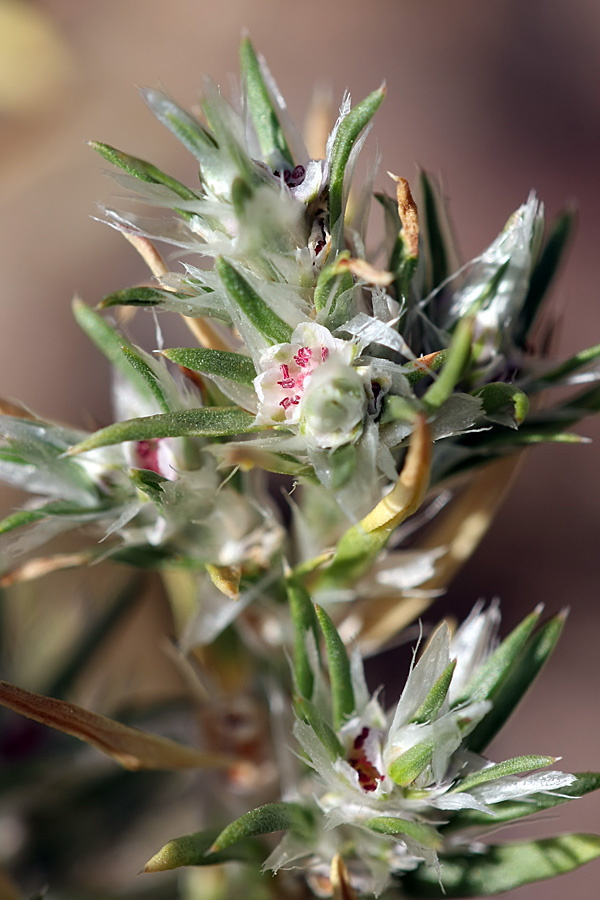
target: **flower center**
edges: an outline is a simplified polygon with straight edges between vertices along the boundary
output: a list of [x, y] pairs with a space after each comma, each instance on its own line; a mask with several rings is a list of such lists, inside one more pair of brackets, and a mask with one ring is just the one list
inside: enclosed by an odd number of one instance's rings
[[162, 474], [159, 462], [159, 443], [158, 439], [153, 439], [149, 440], [144, 440], [136, 442], [135, 446], [134, 457], [136, 467], [152, 471], [158, 474]]
[[362, 731], [355, 739], [351, 750], [348, 759], [349, 764], [358, 772], [359, 782], [360, 786], [366, 791], [372, 792], [377, 789], [378, 783], [383, 777], [367, 757], [364, 745], [371, 730], [367, 727], [363, 727]]
[[281, 172], [277, 170], [273, 172], [273, 175], [278, 178], [282, 176], [285, 184], [289, 187], [295, 187], [301, 184], [304, 180], [306, 172], [304, 166], [298, 165], [293, 170], [285, 169]]
[[302, 394], [304, 390], [304, 382], [306, 378], [320, 362], [325, 362], [330, 352], [325, 346], [320, 346], [320, 359], [315, 360], [313, 356], [313, 350], [309, 347], [303, 345], [293, 357], [294, 362], [300, 371], [294, 375], [290, 375], [289, 367], [286, 363], [279, 366], [282, 377], [277, 383], [286, 394], [278, 404], [285, 410], [300, 403]]

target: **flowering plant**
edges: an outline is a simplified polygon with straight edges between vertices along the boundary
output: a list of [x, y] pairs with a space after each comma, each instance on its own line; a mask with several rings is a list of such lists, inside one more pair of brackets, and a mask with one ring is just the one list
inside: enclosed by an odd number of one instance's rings
[[[370, 252], [367, 224], [376, 166], [361, 191], [353, 191], [354, 169], [386, 90], [383, 85], [354, 108], [346, 95], [319, 160], [310, 158], [267, 66], [245, 37], [241, 46], [242, 92], [237, 108], [207, 78], [200, 118], [155, 89], [142, 92], [150, 109], [198, 160], [200, 181], [191, 189], [147, 162], [97, 142], [92, 145], [115, 168], [117, 182], [155, 214], [104, 210], [104, 220], [136, 246], [150, 267], [154, 282], [108, 295], [99, 310], [117, 311], [117, 323], [76, 299], [73, 310], [78, 324], [114, 366], [115, 423], [89, 434], [52, 424], [6, 402], [0, 422], [0, 476], [36, 496], [0, 524], [5, 585], [64, 567], [108, 559], [161, 572], [170, 595], [188, 679], [209, 686], [200, 705], [206, 750], [144, 733], [70, 703], [2, 683], [2, 704], [90, 742], [129, 768], [215, 768], [224, 791], [214, 822], [234, 821], [173, 840], [148, 862], [146, 872], [246, 862], [257, 897], [266, 896], [260, 866], [277, 873], [276, 896], [469, 896], [496, 893], [570, 869], [600, 855], [600, 839], [589, 834], [497, 845], [480, 842], [494, 828], [598, 788], [600, 776], [537, 771], [555, 763], [552, 756], [526, 755], [494, 763], [482, 754], [546, 662], [563, 627], [563, 613], [542, 623], [539, 607], [498, 644], [499, 608], [479, 606], [453, 634], [446, 623], [434, 631], [391, 713], [367, 690], [362, 659], [388, 643], [439, 595], [485, 531], [521, 449], [540, 441], [582, 441], [566, 429], [600, 407], [596, 345], [559, 364], [543, 357], [539, 313], [571, 226], [566, 213], [545, 236], [543, 207], [532, 193], [482, 255], [458, 268], [434, 183], [423, 173], [419, 208], [406, 179], [392, 175], [395, 196], [377, 193], [386, 234], [376, 254]], [[183, 315], [200, 346], [143, 351], [121, 332], [138, 306]], [[225, 685], [233, 682], [255, 710], [269, 711], [271, 725], [250, 742], [213, 726]], [[14, 562], [61, 532], [90, 525], [94, 540], [82, 551]], [[235, 867], [228, 868], [223, 896], [248, 895]], [[176, 248], [175, 265], [167, 266], [154, 241]], [[238, 794], [265, 801], [238, 816]], [[546, 390], [590, 384], [549, 403]], [[265, 834], [287, 832], [277, 846], [263, 844]], [[195, 597], [185, 606], [176, 574]], [[285, 487], [285, 507], [275, 499], [275, 484]], [[281, 738], [292, 728], [297, 754]], [[210, 879], [203, 882], [202, 897], [214, 896]], [[232, 673], [242, 664], [243, 684]]]

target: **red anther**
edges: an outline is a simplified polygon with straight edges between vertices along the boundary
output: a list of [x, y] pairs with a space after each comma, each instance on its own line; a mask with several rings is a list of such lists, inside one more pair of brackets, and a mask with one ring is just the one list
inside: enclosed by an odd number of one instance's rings
[[369, 729], [365, 726], [362, 730], [360, 734], [355, 738], [353, 745], [354, 749], [360, 749], [362, 748], [367, 737], [369, 733]]
[[322, 362], [325, 362], [329, 355], [329, 349], [325, 347], [321, 347], [321, 356]]
[[281, 364], [280, 366], [280, 370], [284, 378], [285, 379], [289, 378], [289, 367], [285, 364]]
[[292, 403], [292, 401], [289, 397], [285, 397], [284, 399], [280, 401], [279, 405], [283, 407], [285, 411], [286, 410], [287, 410]]
[[295, 362], [298, 366], [303, 368], [307, 366], [309, 361], [312, 356], [312, 350], [307, 347], [302, 347], [294, 357]]
[[297, 405], [300, 403], [300, 396], [298, 395], [294, 395], [294, 396], [290, 398], [292, 404]]
[[277, 382], [278, 385], [285, 389], [293, 389], [296, 383], [294, 378], [287, 378], [282, 381]]
[[318, 255], [325, 246], [325, 241], [323, 240], [320, 240], [316, 241], [314, 249], [315, 255]]

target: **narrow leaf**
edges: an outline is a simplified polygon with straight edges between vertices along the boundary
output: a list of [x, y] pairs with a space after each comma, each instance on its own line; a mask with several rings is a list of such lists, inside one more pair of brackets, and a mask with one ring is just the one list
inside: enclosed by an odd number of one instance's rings
[[171, 407], [163, 391], [156, 374], [148, 364], [139, 354], [125, 346], [122, 349], [123, 354], [131, 366], [138, 374], [147, 386], [159, 407], [163, 412], [167, 413], [171, 412]]
[[428, 389], [422, 399], [427, 409], [437, 411], [448, 398], [461, 378], [468, 364], [471, 354], [471, 345], [473, 334], [473, 319], [468, 316], [460, 320], [455, 330], [445, 363], [438, 378]]
[[240, 46], [240, 67], [242, 79], [245, 84], [249, 111], [259, 143], [263, 159], [272, 166], [278, 166], [282, 157], [290, 166], [294, 165], [291, 152], [287, 144], [284, 133], [278, 118], [277, 111], [263, 77], [259, 60], [249, 39], [244, 37]]
[[193, 348], [177, 348], [163, 351], [163, 355], [171, 361], [188, 369], [210, 376], [222, 377], [243, 384], [251, 384], [256, 377], [256, 370], [250, 357], [237, 353], [220, 350]]
[[480, 399], [484, 410], [488, 418], [501, 424], [509, 425], [516, 428], [523, 422], [527, 415], [529, 408], [529, 399], [523, 391], [514, 385], [501, 382], [492, 382], [472, 394]]
[[370, 819], [365, 822], [365, 826], [371, 830], [381, 834], [396, 835], [406, 835], [424, 846], [435, 850], [439, 849], [442, 844], [442, 839], [436, 829], [428, 825], [399, 818], [383, 816]]
[[453, 660], [447, 667], [439, 678], [435, 683], [427, 696], [410, 721], [417, 724], [423, 724], [431, 722], [436, 718], [446, 698], [456, 666], [456, 660]]
[[343, 248], [343, 209], [344, 177], [346, 168], [352, 148], [360, 133], [370, 120], [385, 97], [385, 84], [382, 87], [372, 93], [347, 114], [339, 126], [333, 145], [330, 162], [329, 201], [330, 233], [336, 237], [335, 247], [331, 247], [336, 254]]
[[210, 848], [211, 852], [221, 851], [237, 843], [245, 838], [286, 830], [291, 830], [305, 833], [310, 827], [311, 820], [306, 810], [301, 805], [294, 803], [281, 802], [266, 804], [243, 815], [225, 828], [217, 837]]
[[105, 297], [98, 305], [99, 310], [119, 306], [148, 307], [154, 307], [159, 306], [166, 301], [171, 301], [175, 298], [183, 300], [189, 299], [189, 295], [181, 292], [173, 292], [145, 286], [140, 286], [111, 293]]
[[177, 105], [167, 96], [156, 90], [142, 90], [141, 95], [153, 113], [184, 145], [188, 150], [200, 162], [201, 166], [207, 162], [207, 158], [213, 160], [217, 146], [213, 137], [201, 124], [198, 120]]
[[28, 691], [4, 681], [0, 683], [0, 704], [20, 714], [87, 742], [114, 759], [129, 770], [222, 767], [230, 766], [234, 760], [221, 754], [206, 753], [180, 744], [169, 739], [126, 726], [109, 718], [93, 713], [74, 704]]
[[527, 642], [522, 652], [509, 668], [508, 677], [500, 683], [494, 694], [492, 708], [467, 738], [470, 749], [476, 752], [482, 752], [509, 718], [547, 661], [558, 641], [565, 623], [566, 613], [561, 613], [542, 625], [539, 629]]
[[505, 776], [512, 776], [550, 765], [556, 761], [555, 757], [529, 755], [513, 758], [485, 768], [468, 776], [448, 793], [452, 793], [468, 791], [477, 786]]
[[291, 578], [287, 585], [287, 591], [294, 636], [293, 660], [294, 672], [297, 687], [302, 697], [310, 700], [312, 696], [314, 678], [307, 651], [307, 645], [306, 641], [308, 632], [312, 632], [318, 647], [318, 624], [315, 609], [308, 593], [300, 581]]
[[558, 269], [574, 225], [575, 216], [572, 211], [566, 210], [558, 218], [554, 224], [552, 231], [531, 276], [528, 291], [523, 304], [515, 330], [515, 338], [522, 346], [530, 331], [550, 285]]
[[332, 700], [333, 725], [335, 730], [339, 729], [347, 718], [351, 717], [355, 710], [355, 701], [352, 684], [350, 661], [344, 644], [330, 617], [321, 607], [317, 606], [316, 611], [324, 638], [328, 661]]
[[287, 342], [291, 340], [292, 328], [274, 312], [230, 263], [221, 257], [216, 260], [215, 267], [231, 300], [239, 307], [243, 315], [247, 317], [255, 328], [272, 344]]
[[106, 144], [90, 140], [89, 145], [109, 162], [125, 171], [136, 178], [148, 183], [161, 184], [169, 188], [183, 200], [190, 201], [197, 200], [199, 196], [180, 182], [164, 173], [154, 165], [143, 160], [128, 155]]
[[419, 742], [395, 759], [390, 765], [388, 771], [390, 776], [395, 783], [402, 787], [406, 787], [413, 783], [416, 779], [431, 762], [433, 756], [434, 744], [433, 739], [426, 739]]
[[567, 802], [571, 799], [583, 796], [600, 788], [600, 773], [586, 773], [576, 773], [577, 780], [572, 784], [562, 787], [559, 793], [554, 793], [550, 791], [529, 796], [524, 800], [509, 800], [500, 802], [493, 805], [493, 816], [476, 810], [462, 810], [456, 813], [448, 824], [443, 829], [445, 834], [470, 828], [491, 828], [496, 829], [501, 825], [526, 817]]
[[445, 239], [443, 233], [442, 220], [438, 208], [438, 201], [434, 187], [428, 175], [422, 171], [420, 181], [423, 198], [425, 229], [426, 240], [430, 265], [431, 279], [429, 285], [431, 289], [439, 285], [449, 275], [448, 258]]
[[201, 866], [217, 864], [229, 861], [252, 861], [256, 855], [255, 848], [244, 843], [234, 851], [230, 850], [214, 853], [209, 852], [210, 848], [218, 834], [219, 830], [209, 830], [179, 837], [171, 840], [147, 862], [142, 872], [151, 873], [171, 870], [186, 866]]
[[402, 892], [411, 897], [449, 898], [490, 896], [514, 889], [526, 884], [564, 874], [600, 856], [600, 837], [588, 834], [572, 834], [536, 841], [527, 841], [487, 847], [476, 853], [463, 853], [445, 857], [440, 855], [441, 871], [423, 865], [402, 878]]
[[482, 701], [490, 698], [494, 698], [501, 685], [511, 672], [523, 650], [530, 635], [541, 616], [542, 608], [538, 607], [534, 612], [527, 617], [507, 636], [466, 685], [461, 697], [454, 702], [452, 706], [458, 706], [466, 702]]
[[236, 407], [207, 407], [131, 419], [116, 423], [98, 431], [87, 439], [70, 448], [67, 455], [74, 455], [91, 450], [128, 441], [150, 440], [156, 438], [195, 436], [215, 437], [240, 434], [261, 430], [259, 426], [254, 426], [254, 416]]
[[298, 710], [302, 714], [325, 748], [332, 760], [344, 757], [344, 751], [340, 742], [334, 731], [315, 705], [310, 701], [303, 697], [297, 699]]

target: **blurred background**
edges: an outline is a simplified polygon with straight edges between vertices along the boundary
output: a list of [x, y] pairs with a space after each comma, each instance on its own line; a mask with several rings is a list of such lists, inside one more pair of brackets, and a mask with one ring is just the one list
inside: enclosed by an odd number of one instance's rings
[[[194, 165], [181, 146], [149, 114], [135, 86], [163, 87], [184, 106], [193, 106], [206, 71], [227, 90], [236, 73], [239, 32], [247, 26], [257, 49], [265, 55], [296, 122], [302, 122], [315, 86], [330, 90], [336, 105], [347, 86], [356, 102], [386, 79], [388, 93], [373, 130], [384, 160], [377, 187], [386, 187], [386, 168], [415, 181], [418, 165], [442, 180], [463, 260], [478, 254], [494, 237], [534, 187], [552, 217], [569, 201], [579, 210], [578, 232], [551, 301], [560, 326], [555, 355], [562, 357], [600, 341], [600, 179], [600, 4], [593, 0], [384, 0], [292, 3], [287, 0], [84, 0], [0, 0], [0, 394], [47, 417], [83, 426], [106, 424], [111, 416], [107, 368], [71, 320], [70, 301], [75, 292], [91, 305], [109, 292], [147, 279], [142, 262], [118, 234], [93, 220], [98, 199], [109, 202], [114, 188], [85, 140], [98, 139], [148, 159], [182, 180], [194, 179]], [[527, 455], [511, 495], [472, 561], [428, 617], [466, 613], [477, 597], [501, 596], [506, 629], [542, 600], [551, 613], [568, 604], [572, 610], [565, 634], [545, 675], [496, 746], [498, 758], [530, 752], [562, 754], [564, 770], [600, 769], [600, 673], [598, 663], [600, 547], [600, 421], [589, 421], [578, 430], [596, 440], [593, 445], [540, 447]], [[567, 891], [584, 898], [597, 896], [598, 862], [562, 879], [514, 892], [515, 900], [557, 900]], [[597, 796], [572, 803], [556, 820], [539, 822], [535, 833], [600, 830], [600, 806]], [[64, 593], [64, 582], [51, 575], [46, 591]], [[7, 490], [1, 495], [3, 515], [17, 502]], [[147, 340], [153, 342], [151, 317], [141, 316]], [[136, 867], [157, 848], [140, 846]], [[161, 681], [153, 662], [151, 676]]]

